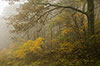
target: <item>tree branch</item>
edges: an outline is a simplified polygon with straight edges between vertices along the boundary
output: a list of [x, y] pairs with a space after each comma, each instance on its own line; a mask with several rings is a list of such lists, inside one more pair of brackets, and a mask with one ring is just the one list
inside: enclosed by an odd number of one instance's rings
[[71, 9], [75, 11], [79, 12], [86, 15], [86, 17], [87, 15], [88, 17], [87, 12], [85, 12], [76, 8], [75, 8], [71, 6], [64, 6], [58, 5], [47, 3], [36, 3], [42, 5], [47, 5], [60, 8], [66, 8]]
[[54, 7], [56, 8], [53, 8], [45, 12], [41, 15], [35, 20], [34, 21], [31, 19], [26, 26], [25, 25], [23, 29], [20, 30], [24, 31], [22, 30], [26, 31], [24, 30], [29, 29], [33, 27], [34, 25], [35, 24], [31, 22], [37, 22], [35, 23], [37, 24], [39, 20], [40, 19], [45, 15], [48, 13], [52, 12], [54, 10], [58, 9], [58, 7]]

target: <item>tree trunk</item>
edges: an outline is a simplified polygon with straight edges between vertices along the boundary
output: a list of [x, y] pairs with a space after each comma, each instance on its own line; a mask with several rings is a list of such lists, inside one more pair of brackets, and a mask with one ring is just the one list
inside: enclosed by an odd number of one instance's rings
[[94, 20], [95, 20], [94, 15], [94, 0], [87, 0], [88, 12], [88, 33], [89, 37], [95, 34], [95, 32], [94, 25], [95, 27]]
[[50, 38], [51, 42], [51, 47], [52, 45], [53, 34], [53, 29], [51, 27], [50, 31], [51, 29], [51, 40]]

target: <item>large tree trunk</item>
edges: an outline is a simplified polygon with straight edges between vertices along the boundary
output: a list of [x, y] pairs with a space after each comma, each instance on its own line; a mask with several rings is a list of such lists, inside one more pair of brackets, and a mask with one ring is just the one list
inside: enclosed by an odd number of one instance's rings
[[95, 32], [94, 25], [95, 27], [94, 21], [95, 17], [94, 19], [94, 0], [87, 0], [88, 12], [88, 31], [89, 37], [95, 34]]

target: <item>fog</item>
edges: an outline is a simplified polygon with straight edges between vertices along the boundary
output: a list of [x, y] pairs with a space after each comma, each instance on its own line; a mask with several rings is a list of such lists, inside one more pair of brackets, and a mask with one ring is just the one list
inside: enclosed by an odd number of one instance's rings
[[3, 18], [5, 18], [9, 17], [9, 16], [17, 14], [16, 8], [18, 8], [19, 7], [21, 3], [16, 3], [13, 5], [9, 5], [8, 2], [2, 1], [0, 0], [0, 49], [6, 47], [12, 43], [11, 36], [13, 35], [9, 32], [10, 30], [10, 28], [7, 23], [9, 22]]

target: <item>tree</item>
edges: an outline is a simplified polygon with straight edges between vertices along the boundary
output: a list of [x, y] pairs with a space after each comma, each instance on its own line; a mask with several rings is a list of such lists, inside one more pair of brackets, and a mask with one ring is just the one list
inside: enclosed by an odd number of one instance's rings
[[87, 12], [88, 16], [87, 15], [88, 19], [88, 30], [89, 36], [91, 36], [95, 34], [95, 30], [94, 27], [95, 27], [94, 23], [95, 19], [94, 14], [94, 0], [87, 0], [87, 4], [88, 8], [87, 6], [88, 10]]
[[94, 13], [94, 0], [87, 0], [87, 12], [85, 12], [76, 8], [75, 8], [71, 6], [64, 6], [58, 5], [47, 3], [37, 3], [39, 4], [52, 6], [60, 8], [68, 8], [76, 11], [86, 15], [88, 20], [88, 34], [90, 38], [92, 35], [95, 35], [95, 31], [94, 26], [95, 28], [94, 21], [95, 21], [94, 18], [95, 20]]

